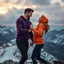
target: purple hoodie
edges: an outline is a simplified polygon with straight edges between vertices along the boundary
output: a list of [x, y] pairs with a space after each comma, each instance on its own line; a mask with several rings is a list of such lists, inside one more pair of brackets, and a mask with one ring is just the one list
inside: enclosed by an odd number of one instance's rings
[[21, 16], [17, 19], [16, 24], [17, 31], [16, 40], [23, 40], [27, 39], [27, 41], [30, 37], [31, 39], [32, 41], [33, 39], [33, 33], [32, 32], [28, 32], [28, 31], [30, 28], [30, 26], [32, 23], [24, 18], [25, 17]]

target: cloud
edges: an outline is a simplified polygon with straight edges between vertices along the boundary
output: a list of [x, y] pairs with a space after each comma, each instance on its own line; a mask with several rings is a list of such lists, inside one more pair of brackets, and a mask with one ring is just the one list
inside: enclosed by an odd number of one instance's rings
[[36, 26], [38, 24], [38, 20], [41, 15], [45, 15], [49, 20], [49, 24], [52, 26], [64, 26], [64, 3], [63, 2], [64, 0], [58, 0], [60, 1], [56, 0], [13, 0], [15, 1], [11, 0], [0, 0], [0, 24], [13, 25], [15, 25], [16, 19], [21, 15], [23, 15], [24, 11], [24, 9], [28, 7], [34, 9], [34, 12], [32, 17], [31, 18], [31, 22]]
[[6, 25], [11, 24], [15, 24], [16, 20], [19, 16], [23, 14], [23, 10], [19, 10], [15, 8], [11, 9], [13, 10], [9, 10], [9, 12], [5, 15], [0, 15], [0, 24], [5, 24]]
[[18, 9], [18, 10], [27, 8], [27, 7], [35, 9], [33, 8], [37, 8], [35, 7], [37, 6], [33, 5], [28, 6], [30, 5], [25, 5], [25, 2], [27, 1], [23, 0], [13, 0], [15, 1], [11, 0], [0, 0], [0, 14], [5, 14], [9, 12], [9, 10], [12, 10], [14, 8]]
[[19, 0], [13, 0], [15, 1], [11, 0], [2, 0], [5, 2], [10, 3], [8, 2], [13, 3], [15, 3]]
[[64, 0], [61, 1], [64, 2]]
[[[35, 7], [35, 12], [33, 18], [35, 22], [39, 16], [40, 18], [41, 15], [45, 15], [49, 20], [50, 23], [63, 23], [64, 19], [64, 11], [62, 7], [61, 8], [60, 3], [55, 3], [54, 5], [46, 6], [40, 6], [36, 8]], [[35, 16], [35, 14], [36, 14], [36, 15]], [[37, 17], [36, 18], [36, 16], [37, 16]]]
[[25, 4], [30, 4], [37, 5], [41, 6], [39, 5], [50, 5], [50, 0], [27, 0]]

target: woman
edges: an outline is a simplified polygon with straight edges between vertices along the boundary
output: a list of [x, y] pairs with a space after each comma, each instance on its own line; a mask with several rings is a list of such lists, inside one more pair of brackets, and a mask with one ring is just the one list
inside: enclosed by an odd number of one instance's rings
[[33, 53], [31, 57], [33, 62], [33, 64], [37, 64], [37, 63], [36, 59], [46, 64], [48, 63], [48, 62], [41, 58], [40, 55], [41, 50], [43, 47], [45, 42], [44, 41], [43, 37], [42, 37], [44, 32], [47, 33], [49, 29], [48, 20], [43, 14], [39, 19], [38, 23], [39, 21], [39, 23], [36, 28], [33, 28], [31, 24], [31, 29], [34, 33], [33, 40], [34, 41], [30, 43], [31, 47], [35, 42], [36, 45], [33, 51]]

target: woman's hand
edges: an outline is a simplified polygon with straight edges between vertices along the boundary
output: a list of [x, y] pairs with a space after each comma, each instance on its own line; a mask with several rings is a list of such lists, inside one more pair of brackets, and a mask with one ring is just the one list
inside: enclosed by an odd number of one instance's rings
[[32, 41], [30, 44], [30, 46], [33, 46], [34, 42]]

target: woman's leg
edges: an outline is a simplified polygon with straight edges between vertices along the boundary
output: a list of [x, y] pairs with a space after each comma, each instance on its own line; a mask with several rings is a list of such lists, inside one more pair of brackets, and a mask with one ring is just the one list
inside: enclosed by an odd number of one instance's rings
[[37, 50], [37, 45], [36, 45], [33, 51], [31, 58], [33, 62], [33, 64], [37, 64], [36, 57], [37, 52], [38, 48]]
[[[36, 59], [46, 64], [47, 64], [47, 61], [44, 59], [40, 57], [41, 51], [41, 50], [40, 48], [38, 55], [37, 53]], [[42, 49], [44, 45], [41, 45], [41, 47]]]
[[28, 41], [22, 40], [17, 40], [16, 43], [17, 43], [17, 47], [18, 47], [22, 56], [22, 58], [20, 60], [19, 64], [24, 64], [24, 63], [27, 59], [28, 58], [27, 54], [28, 48]]
[[41, 45], [36, 45], [34, 49], [31, 57], [33, 62], [33, 64], [37, 64], [36, 58], [38, 54], [41, 49]]
[[40, 52], [39, 52], [36, 58], [38, 60], [43, 63], [47, 64], [47, 61], [44, 59], [40, 57]]

